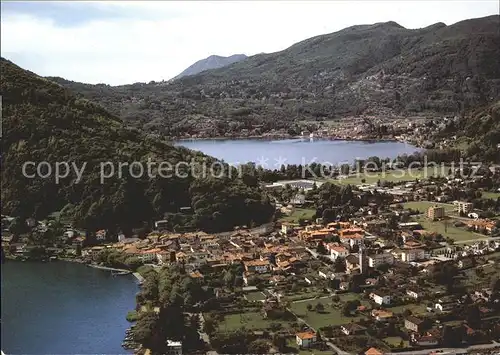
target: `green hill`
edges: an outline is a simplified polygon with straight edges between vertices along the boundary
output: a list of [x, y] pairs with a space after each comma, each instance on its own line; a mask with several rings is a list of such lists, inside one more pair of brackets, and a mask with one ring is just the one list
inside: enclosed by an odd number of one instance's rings
[[[2, 58], [1, 62], [1, 93], [3, 101], [3, 122], [1, 187], [2, 213], [23, 217], [44, 217], [53, 212], [61, 210], [79, 226], [93, 230], [100, 228], [120, 228], [127, 230], [162, 217], [169, 212], [170, 228], [198, 228], [210, 231], [228, 230], [237, 225], [267, 222], [274, 211], [267, 199], [257, 187], [247, 186], [233, 174], [228, 178], [229, 167], [224, 167], [225, 177], [220, 179], [199, 177], [199, 165], [191, 165], [182, 168], [187, 177], [161, 177], [157, 171], [151, 170], [152, 179], [145, 173], [137, 179], [138, 171], [125, 166], [120, 171], [118, 163], [142, 162], [145, 170], [148, 157], [153, 162], [167, 162], [173, 166], [180, 161], [212, 164], [214, 159], [184, 148], [175, 147], [159, 139], [125, 127], [119, 118], [107, 112], [104, 108], [85, 99], [74, 97], [68, 90], [53, 82], [29, 72]], [[80, 182], [74, 172], [57, 183], [53, 176], [28, 178], [23, 173], [23, 164], [30, 161], [35, 163], [48, 162], [53, 169], [56, 163], [68, 162], [79, 168], [86, 164]], [[105, 162], [111, 162], [117, 173], [101, 182], [101, 164]], [[192, 207], [192, 214], [180, 214], [180, 207]], [[33, 165], [26, 172], [34, 174]]]

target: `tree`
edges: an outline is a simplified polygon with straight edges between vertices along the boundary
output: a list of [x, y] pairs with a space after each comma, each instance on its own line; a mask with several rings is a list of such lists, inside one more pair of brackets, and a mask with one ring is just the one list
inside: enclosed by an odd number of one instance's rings
[[23, 233], [25, 233], [29, 230], [26, 223], [22, 218], [18, 217], [16, 217], [11, 223], [9, 227], [9, 231], [13, 234], [15, 235], [19, 235]]
[[252, 354], [265, 354], [268, 352], [269, 348], [269, 344], [267, 340], [261, 339], [257, 339], [250, 343], [248, 347], [248, 352]]
[[277, 348], [279, 352], [284, 352], [284, 351], [286, 348], [286, 339], [285, 337], [280, 335], [274, 334], [273, 337], [273, 346], [274, 344]]
[[496, 277], [492, 280], [491, 284], [491, 288], [494, 294], [500, 292], [500, 278]]
[[320, 313], [324, 311], [324, 305], [320, 302], [318, 302], [315, 307], [316, 312]]
[[214, 333], [217, 328], [217, 323], [215, 319], [211, 316], [208, 315], [204, 317], [203, 330], [206, 333], [210, 335]]
[[317, 252], [322, 255], [327, 255], [328, 253], [328, 252], [323, 242], [321, 240], [318, 244], [317, 248]]
[[338, 257], [335, 259], [334, 268], [335, 272], [345, 272], [346, 270], [346, 266], [345, 259], [340, 257]]
[[230, 271], [232, 270], [227, 270], [224, 275], [223, 278], [224, 284], [228, 287], [232, 289], [234, 285], [235, 279], [235, 275]]
[[157, 348], [159, 344], [158, 343], [156, 328], [157, 329], [158, 318], [154, 312], [149, 312], [141, 314], [132, 332], [134, 340], [145, 347], [150, 348]]
[[308, 305], [306, 307], [307, 311], [311, 311], [313, 308], [314, 307], [310, 304], [306, 304]]
[[481, 321], [481, 317], [479, 308], [476, 304], [472, 304], [467, 306], [466, 311], [466, 320], [469, 326], [473, 328], [477, 328], [480, 327]]

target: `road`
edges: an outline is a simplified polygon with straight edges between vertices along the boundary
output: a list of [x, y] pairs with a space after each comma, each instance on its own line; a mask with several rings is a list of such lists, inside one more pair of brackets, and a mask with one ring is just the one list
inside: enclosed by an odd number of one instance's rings
[[484, 241], [487, 242], [491, 241], [500, 240], [500, 237], [491, 237], [485, 236], [482, 238], [475, 239], [469, 240], [459, 241], [455, 241], [454, 244], [457, 244], [472, 243]]
[[[398, 352], [393, 354], [404, 355], [429, 355], [429, 353], [437, 351], [441, 351], [445, 354], [464, 354], [469, 351], [478, 350], [484, 350], [493, 349], [497, 348], [500, 349], [500, 343], [494, 342], [491, 344], [476, 345], [466, 348], [438, 348], [412, 351]], [[354, 355], [349, 353], [342, 350], [335, 345], [329, 341], [325, 343], [332, 349], [337, 352], [338, 355]]]
[[427, 355], [431, 352], [436, 351], [441, 351], [445, 354], [463, 354], [469, 351], [474, 350], [485, 350], [499, 348], [500, 350], [500, 343], [494, 342], [491, 344], [476, 345], [465, 348], [440, 348], [421, 350], [415, 351], [399, 352], [396, 354], [409, 355]]

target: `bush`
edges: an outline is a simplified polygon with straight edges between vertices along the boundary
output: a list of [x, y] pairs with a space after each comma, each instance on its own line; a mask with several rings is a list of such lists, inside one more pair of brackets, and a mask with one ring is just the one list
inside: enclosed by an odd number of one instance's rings
[[133, 310], [135, 311], [130, 311], [127, 313], [126, 320], [130, 322], [136, 322], [138, 318], [138, 314], [137, 311]]

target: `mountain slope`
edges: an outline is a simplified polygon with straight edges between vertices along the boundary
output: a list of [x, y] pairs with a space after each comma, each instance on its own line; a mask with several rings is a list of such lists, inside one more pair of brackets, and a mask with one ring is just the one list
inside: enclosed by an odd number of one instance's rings
[[[235, 177], [216, 179], [200, 176], [200, 163], [210, 164], [216, 160], [186, 149], [174, 147], [156, 138], [148, 137], [136, 130], [125, 128], [120, 120], [101, 107], [87, 100], [75, 97], [61, 86], [25, 70], [2, 58], [1, 63], [1, 93], [3, 100], [3, 122], [1, 188], [2, 212], [25, 218], [33, 216], [39, 218], [61, 209], [79, 225], [92, 231], [98, 228], [119, 228], [126, 230], [162, 217], [164, 213], [169, 213], [170, 227], [200, 228], [209, 231], [227, 230], [236, 225], [267, 222], [274, 210], [259, 189], [245, 185]], [[59, 162], [61, 172], [65, 172], [64, 162], [83, 170], [80, 180], [73, 169], [68, 176], [56, 183], [54, 175], [42, 178], [31, 165], [26, 171], [30, 177], [23, 173], [24, 162], [47, 162], [53, 170]], [[169, 167], [174, 168], [178, 162], [188, 162], [180, 169], [181, 175], [164, 169]], [[180, 207], [192, 206], [193, 215], [178, 214]], [[134, 169], [122, 164], [137, 162]], [[164, 167], [161, 176], [157, 169], [161, 162]], [[148, 159], [155, 165], [146, 166]], [[45, 176], [46, 166], [40, 172]], [[110, 175], [112, 165], [116, 172]], [[139, 161], [144, 171], [140, 173]]]
[[[437, 138], [449, 140], [449, 138], [455, 136], [457, 141], [462, 143], [462, 146], [468, 147], [465, 151], [466, 155], [475, 161], [500, 163], [500, 100], [478, 109], [456, 122], [452, 121], [448, 124], [446, 128], [437, 134]], [[448, 145], [453, 145], [453, 140]]]
[[191, 65], [173, 79], [178, 79], [182, 77], [187, 76], [195, 75], [207, 70], [216, 69], [224, 67], [229, 65], [243, 60], [247, 58], [247, 56], [243, 54], [237, 54], [227, 57], [215, 55], [210, 56], [204, 59], [198, 61]]
[[382, 117], [422, 115], [426, 117], [458, 115], [500, 97], [500, 69], [497, 63], [500, 53], [499, 15], [482, 18], [467, 20], [448, 26], [440, 23], [421, 29], [407, 29], [393, 22], [350, 27], [334, 33], [319, 36], [300, 42], [281, 52], [257, 55], [223, 68], [207, 71], [167, 83], [135, 84], [116, 87], [72, 83], [64, 85], [102, 104], [113, 112], [119, 114], [132, 124], [173, 137], [195, 134], [213, 136], [228, 134], [240, 135], [245, 132], [256, 134], [279, 130], [298, 134], [297, 122], [336, 119], [352, 115], [368, 114]]

